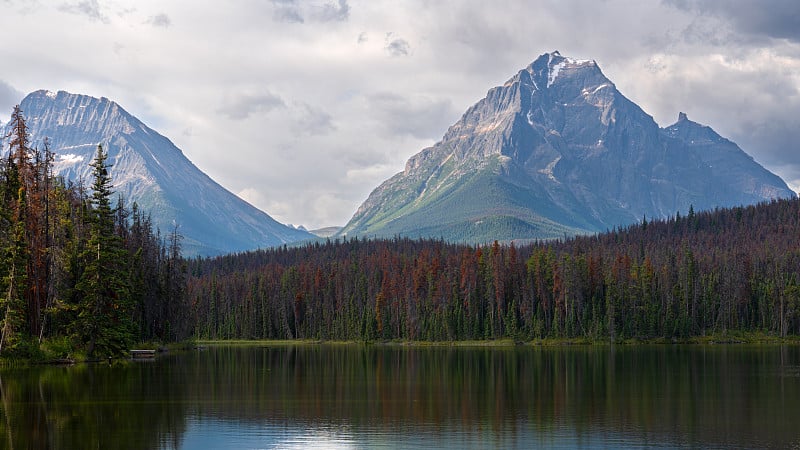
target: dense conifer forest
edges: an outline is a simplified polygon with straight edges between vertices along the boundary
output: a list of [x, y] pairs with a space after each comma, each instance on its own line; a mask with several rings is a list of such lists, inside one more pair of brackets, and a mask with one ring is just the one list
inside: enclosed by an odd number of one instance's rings
[[90, 358], [121, 355], [134, 343], [144, 341], [171, 342], [188, 339], [450, 340], [580, 338], [605, 340], [691, 337], [735, 331], [759, 331], [782, 337], [800, 333], [800, 200], [778, 200], [759, 205], [695, 213], [639, 224], [601, 234], [525, 244], [462, 245], [436, 240], [397, 238], [390, 240], [336, 239], [210, 258], [182, 259], [178, 225], [166, 235], [154, 229], [148, 214], [113, 193], [113, 170], [101, 145], [97, 149], [90, 186], [53, 176], [53, 156], [45, 142], [44, 149], [31, 149], [24, 117], [17, 107], [12, 116], [10, 146], [0, 164], [0, 356], [28, 357], [83, 354]]
[[760, 331], [783, 337], [800, 331], [800, 201], [795, 199], [707, 212], [679, 214], [668, 220], [642, 223], [595, 236], [585, 236], [521, 246], [510, 245], [464, 246], [433, 240], [371, 240], [349, 239], [313, 243], [294, 248], [278, 248], [190, 262], [187, 292], [194, 337], [228, 339], [463, 340], [509, 338], [523, 341], [542, 338], [636, 339], [681, 338], [733, 331]]
[[149, 215], [134, 204], [127, 209], [124, 199], [114, 194], [111, 174], [105, 150], [100, 145], [92, 165], [93, 179], [88, 187], [83, 183], [73, 183], [53, 175], [54, 157], [45, 140], [44, 149], [31, 148], [25, 119], [20, 108], [15, 107], [10, 125], [9, 147], [0, 162], [0, 339], [0, 355], [27, 358], [41, 357], [43, 350], [51, 357], [66, 357], [79, 353], [91, 358], [120, 355], [127, 351], [131, 343], [147, 340], [166, 341], [188, 337], [188, 323], [181, 319], [184, 315], [185, 262], [180, 258], [180, 236], [175, 228], [166, 238], [153, 228]]

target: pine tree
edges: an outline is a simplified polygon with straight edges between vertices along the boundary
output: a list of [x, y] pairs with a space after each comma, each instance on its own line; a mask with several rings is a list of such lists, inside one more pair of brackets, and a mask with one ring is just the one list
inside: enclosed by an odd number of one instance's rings
[[77, 286], [81, 296], [77, 320], [72, 332], [86, 347], [87, 354], [91, 357], [95, 355], [109, 356], [118, 355], [125, 351], [133, 339], [133, 326], [131, 318], [131, 302], [129, 281], [125, 271], [128, 255], [119, 236], [115, 232], [115, 212], [111, 205], [112, 187], [107, 164], [107, 153], [99, 145], [96, 156], [92, 163], [94, 182], [92, 186], [91, 204], [93, 208], [89, 212], [90, 229], [88, 242], [82, 256], [85, 266], [82, 276]]

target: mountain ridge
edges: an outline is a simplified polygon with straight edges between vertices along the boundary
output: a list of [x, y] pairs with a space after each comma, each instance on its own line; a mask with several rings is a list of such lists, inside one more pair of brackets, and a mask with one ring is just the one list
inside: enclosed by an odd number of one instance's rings
[[[435, 219], [441, 220], [432, 237], [471, 242], [548, 238], [601, 231], [650, 217], [667, 217], [692, 205], [697, 209], [753, 203], [770, 198], [795, 196], [784, 182], [758, 164], [731, 141], [705, 138], [706, 145], [690, 139], [705, 129], [686, 118], [663, 130], [647, 113], [617, 90], [615, 83], [606, 78], [595, 61], [563, 57], [557, 52], [545, 53], [500, 85], [490, 89], [484, 98], [475, 103], [445, 133], [440, 141], [409, 158], [403, 170], [377, 187], [362, 204], [340, 234], [375, 236], [420, 236], [418, 230], [435, 225]], [[529, 232], [483, 230], [487, 219], [514, 225]], [[724, 173], [725, 165], [719, 160], [726, 154], [735, 160], [737, 183]], [[706, 136], [719, 136], [709, 128]]]
[[111, 100], [63, 91], [55, 92], [40, 90], [27, 95], [20, 105], [31, 135], [31, 145], [42, 149], [45, 136], [49, 139], [51, 151], [55, 154], [54, 172], [76, 182], [88, 179], [91, 160], [99, 143], [108, 150], [114, 187], [127, 203], [136, 202], [141, 209], [150, 213], [156, 226], [165, 234], [177, 224], [184, 239], [183, 246], [187, 255], [202, 255], [209, 256], [293, 242], [314, 237], [309, 233], [283, 225], [218, 184], [198, 168], [166, 137], [156, 132]]

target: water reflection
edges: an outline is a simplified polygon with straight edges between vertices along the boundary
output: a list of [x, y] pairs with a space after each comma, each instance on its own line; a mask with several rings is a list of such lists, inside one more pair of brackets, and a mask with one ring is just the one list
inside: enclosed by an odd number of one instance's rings
[[0, 448], [324, 448], [475, 448], [697, 446], [781, 447], [800, 446], [800, 403], [800, 348], [793, 346], [683, 346], [532, 348], [430, 348], [324, 345], [320, 346], [226, 347], [163, 357], [149, 363], [0, 370]]
[[244, 424], [231, 421], [215, 420], [207, 420], [200, 418], [189, 418], [186, 437], [183, 443], [183, 448], [204, 448], [227, 449], [255, 448], [288, 449], [323, 449], [340, 450], [361, 448], [354, 438], [353, 431], [346, 427], [322, 426], [315, 426], [306, 428], [286, 423], [282, 425], [266, 422], [262, 424]]

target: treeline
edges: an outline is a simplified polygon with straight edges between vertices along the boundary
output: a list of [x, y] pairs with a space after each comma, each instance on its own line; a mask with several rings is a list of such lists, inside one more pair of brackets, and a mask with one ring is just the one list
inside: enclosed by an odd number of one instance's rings
[[537, 243], [519, 247], [513, 245], [465, 246], [434, 240], [337, 240], [291, 248], [284, 247], [191, 262], [187, 291], [194, 336], [200, 338], [381, 340], [386, 339], [437, 340], [571, 338], [614, 339], [637, 338], [682, 338], [734, 330], [761, 331], [781, 336], [800, 333], [800, 201], [795, 199], [674, 217], [668, 220], [642, 223], [600, 235]]
[[165, 240], [153, 226], [150, 217], [135, 205], [126, 209], [123, 198], [114, 196], [106, 153], [100, 145], [92, 165], [93, 182], [90, 188], [53, 175], [54, 156], [45, 140], [43, 149], [31, 148], [28, 129], [18, 105], [13, 111], [9, 135], [5, 137], [9, 145], [0, 159], [0, 322], [0, 356], [37, 357], [46, 345], [62, 356], [81, 352], [90, 357], [105, 357], [126, 352], [132, 342], [144, 340], [176, 340], [188, 336], [190, 324], [184, 320], [185, 263], [180, 256], [180, 238], [176, 228]]
[[122, 198], [115, 198], [105, 152], [100, 146], [93, 162], [93, 185], [74, 184], [53, 175], [53, 157], [45, 140], [44, 149], [31, 149], [25, 121], [19, 108], [14, 109], [7, 153], [0, 166], [0, 355], [36, 356], [44, 344], [64, 355], [80, 351], [91, 357], [121, 354], [135, 341], [175, 341], [190, 337], [218, 339], [239, 338], [250, 339], [439, 340], [571, 338], [613, 339], [638, 338], [682, 338], [734, 330], [761, 331], [781, 336], [800, 333], [800, 200], [779, 200], [761, 205], [679, 215], [665, 221], [644, 222], [603, 234], [521, 246], [507, 245], [467, 246], [436, 240], [379, 240], [345, 239], [250, 252], [209, 259], [184, 260], [180, 254], [180, 237], [177, 228], [164, 237], [135, 203], [128, 209]]

